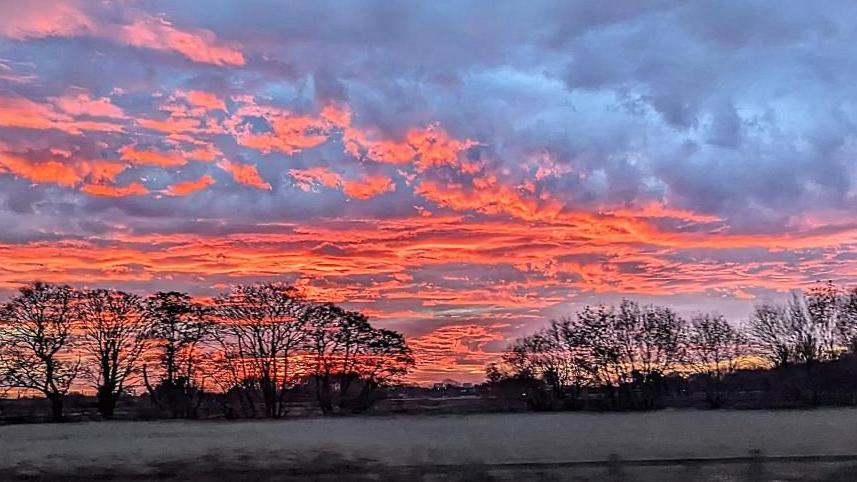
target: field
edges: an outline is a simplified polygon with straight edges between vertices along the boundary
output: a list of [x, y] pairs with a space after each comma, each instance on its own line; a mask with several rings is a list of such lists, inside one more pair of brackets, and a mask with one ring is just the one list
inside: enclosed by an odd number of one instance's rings
[[503, 480], [508, 479], [611, 480], [851, 480], [857, 466], [857, 410], [827, 409], [812, 411], [706, 411], [683, 410], [642, 413], [604, 413], [497, 414], [301, 419], [279, 421], [199, 422], [176, 421], [14, 425], [0, 427], [0, 480], [51, 480], [61, 476], [68, 480], [111, 479], [120, 480], [177, 479], [212, 480], [297, 480], [307, 478], [322, 480], [364, 479], [371, 480]]

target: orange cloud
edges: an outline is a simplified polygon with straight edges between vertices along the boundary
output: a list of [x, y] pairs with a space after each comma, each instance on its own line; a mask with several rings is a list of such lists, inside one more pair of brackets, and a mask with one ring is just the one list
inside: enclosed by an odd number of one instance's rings
[[244, 65], [245, 61], [243, 54], [236, 46], [228, 45], [219, 42], [213, 32], [203, 29], [179, 30], [171, 22], [161, 17], [147, 17], [136, 20], [130, 24], [121, 27], [119, 36], [119, 40], [129, 45], [137, 47], [156, 50], [178, 52], [193, 61], [218, 65], [230, 65], [237, 66]]
[[105, 161], [87, 161], [65, 158], [38, 161], [29, 159], [21, 155], [10, 153], [0, 153], [0, 172], [6, 172], [38, 184], [51, 183], [66, 187], [73, 187], [88, 179], [95, 182], [113, 181], [117, 175], [125, 169], [122, 165]]
[[199, 161], [210, 162], [223, 155], [216, 147], [211, 144], [205, 144], [204, 147], [197, 148], [190, 151], [187, 154], [189, 158], [199, 160]]
[[119, 151], [122, 160], [137, 165], [150, 165], [162, 167], [173, 167], [185, 165], [187, 163], [187, 159], [179, 153], [175, 152], [170, 152], [164, 153], [155, 151], [143, 150], [138, 150], [131, 145], [122, 147]]
[[36, 4], [29, 6], [23, 4], [17, 5], [15, 15], [12, 21], [0, 21], [0, 33], [8, 37], [22, 40], [29, 38], [89, 36], [107, 39], [117, 43], [145, 49], [177, 53], [193, 61], [218, 65], [242, 66], [245, 62], [244, 56], [238, 45], [225, 43], [219, 40], [213, 32], [203, 29], [181, 29], [176, 27], [168, 20], [162, 16], [146, 16], [132, 10], [131, 14], [137, 16], [130, 23], [118, 25], [110, 24], [99, 24], [72, 2], [54, 3], [49, 6]]
[[332, 124], [338, 127], [343, 128], [350, 126], [352, 113], [349, 107], [345, 104], [329, 103], [322, 110], [320, 114], [323, 119]]
[[251, 164], [245, 164], [223, 160], [217, 166], [231, 174], [236, 183], [264, 190], [271, 190], [272, 186], [262, 178], [259, 174], [256, 166]]
[[19, 177], [24, 178], [36, 183], [54, 183], [63, 186], [73, 186], [79, 183], [83, 177], [74, 167], [61, 162], [54, 161], [32, 162], [24, 158], [10, 155], [2, 155], [0, 158], [0, 166], [7, 172]]
[[316, 183], [329, 188], [340, 188], [349, 197], [357, 199], [366, 200], [383, 193], [395, 190], [395, 185], [389, 177], [381, 175], [368, 175], [360, 179], [353, 180], [343, 179], [341, 175], [319, 166], [306, 169], [289, 169], [289, 174], [295, 181], [299, 189], [306, 191], [311, 191]]
[[124, 171], [125, 166], [117, 163], [104, 161], [92, 161], [86, 163], [83, 170], [85, 173], [87, 178], [94, 182], [113, 182], [120, 173]]
[[176, 196], [185, 196], [204, 189], [214, 184], [215, 180], [209, 175], [204, 175], [198, 179], [189, 181], [176, 183], [168, 186], [167, 191], [170, 194]]
[[487, 344], [494, 343], [501, 344], [506, 340], [500, 329], [505, 328], [505, 324], [496, 324], [484, 325], [468, 324], [444, 326], [425, 335], [411, 338], [407, 341], [414, 351], [418, 363], [415, 371], [410, 377], [417, 382], [428, 382], [447, 377], [456, 378], [460, 381], [479, 382], [484, 380], [485, 366], [498, 357], [495, 350], [487, 351]]
[[524, 220], [548, 220], [557, 218], [563, 207], [561, 203], [552, 199], [542, 199], [532, 196], [525, 196], [506, 185], [499, 183], [494, 176], [473, 178], [471, 187], [453, 183], [442, 183], [431, 180], [425, 180], [415, 187], [415, 193], [441, 206], [450, 208], [457, 211], [474, 211], [486, 214], [505, 214]]
[[20, 2], [14, 6], [15, 12], [5, 12], [8, 17], [0, 21], [0, 32], [4, 36], [20, 40], [31, 38], [56, 37], [68, 37], [89, 34], [96, 30], [95, 22], [91, 18], [69, 3], [58, 3], [48, 6], [34, 2], [30, 4]]
[[97, 117], [104, 117], [121, 119], [125, 117], [122, 109], [112, 103], [108, 97], [94, 98], [85, 92], [80, 94], [64, 96], [54, 100], [55, 105], [61, 110], [69, 114], [76, 116], [86, 115]]
[[330, 188], [336, 188], [340, 185], [341, 179], [338, 174], [323, 167], [314, 167], [306, 169], [290, 169], [289, 174], [295, 181], [297, 186], [304, 191], [309, 191], [313, 189], [313, 185], [317, 183]]
[[347, 180], [342, 182], [342, 188], [344, 193], [351, 198], [365, 200], [386, 192], [395, 191], [395, 185], [389, 177], [381, 175], [370, 175], [358, 180]]
[[265, 153], [277, 151], [290, 155], [295, 154], [305, 149], [312, 148], [322, 144], [327, 140], [326, 125], [322, 120], [307, 116], [296, 116], [287, 113], [268, 118], [273, 131], [265, 133], [254, 133], [246, 129], [237, 134], [238, 143], [246, 147], [259, 150]]
[[419, 171], [424, 171], [429, 168], [446, 165], [461, 165], [465, 167], [464, 172], [475, 173], [478, 167], [469, 163], [462, 163], [459, 159], [460, 154], [479, 143], [471, 140], [459, 140], [454, 138], [438, 126], [431, 126], [425, 129], [409, 131], [406, 138], [408, 144], [412, 146], [418, 155], [415, 165]]
[[[479, 162], [467, 160], [463, 154], [478, 142], [467, 139], [456, 139], [438, 125], [431, 125], [422, 129], [410, 129], [402, 141], [379, 139], [380, 135], [375, 129], [363, 129], [351, 126], [351, 109], [344, 103], [327, 103], [318, 115], [297, 115], [283, 108], [256, 104], [255, 98], [248, 96], [237, 96], [232, 98], [240, 105], [234, 115], [226, 124], [227, 130], [233, 134], [240, 145], [268, 153], [276, 151], [291, 155], [327, 142], [333, 131], [340, 130], [346, 152], [356, 158], [363, 158], [381, 163], [403, 165], [412, 164], [418, 173], [442, 166], [450, 166], [468, 174], [477, 174], [483, 168]], [[243, 118], [252, 116], [265, 118], [271, 127], [271, 131], [262, 133], [253, 132], [248, 125], [243, 124]]]
[[57, 111], [53, 105], [37, 103], [25, 98], [16, 96], [4, 96], [0, 94], [0, 127], [10, 127], [42, 130], [49, 129], [57, 129], [72, 134], [77, 135], [85, 131], [119, 132], [123, 130], [122, 126], [106, 122], [88, 121], [82, 121], [67, 113]]
[[364, 157], [373, 161], [378, 162], [392, 164], [403, 164], [410, 163], [416, 155], [415, 149], [406, 143], [384, 140], [369, 140], [370, 132], [349, 128], [343, 134], [343, 140], [346, 152], [356, 158], [360, 158]]
[[423, 129], [412, 129], [407, 133], [404, 141], [378, 140], [370, 140], [374, 132], [350, 128], [346, 129], [343, 134], [346, 152], [357, 158], [364, 156], [368, 159], [376, 162], [392, 164], [404, 164], [413, 163], [418, 172], [423, 172], [433, 167], [448, 166], [460, 167], [463, 172], [470, 173], [478, 173], [479, 165], [475, 163], [461, 159], [461, 154], [478, 143], [471, 140], [459, 140], [454, 138], [438, 126], [433, 125]]
[[225, 102], [213, 93], [195, 90], [193, 90], [183, 93], [188, 102], [197, 107], [201, 107], [210, 110], [221, 110], [226, 111], [226, 106]]
[[133, 182], [123, 186], [116, 186], [101, 184], [87, 184], [81, 187], [81, 192], [94, 196], [105, 197], [115, 197], [138, 196], [149, 194], [149, 190], [139, 182]]
[[162, 120], [141, 118], [136, 120], [138, 124], [143, 127], [154, 130], [170, 134], [193, 131], [200, 127], [200, 120], [188, 117], [178, 117], [170, 116]]

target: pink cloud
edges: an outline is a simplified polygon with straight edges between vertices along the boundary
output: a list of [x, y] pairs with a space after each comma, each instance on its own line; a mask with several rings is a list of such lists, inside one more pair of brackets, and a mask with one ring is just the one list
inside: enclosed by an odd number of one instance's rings
[[178, 28], [165, 18], [160, 16], [144, 15], [133, 9], [126, 10], [126, 15], [132, 18], [129, 23], [112, 24], [98, 22], [77, 2], [50, 2], [37, 1], [25, 3], [16, 1], [0, 8], [0, 35], [19, 40], [31, 38], [88, 36], [106, 39], [121, 44], [144, 49], [177, 53], [193, 61], [218, 65], [241, 66], [246, 62], [239, 45], [221, 41], [209, 30], [198, 28]]
[[204, 175], [198, 179], [189, 181], [174, 183], [167, 188], [168, 193], [175, 196], [185, 196], [205, 189], [215, 183], [215, 181], [210, 175]]
[[[114, 123], [96, 121], [80, 120], [69, 113], [60, 111], [52, 105], [40, 103], [21, 97], [13, 95], [0, 95], [0, 127], [11, 127], [42, 130], [49, 129], [56, 129], [64, 131], [70, 134], [79, 134], [84, 131], [117, 132], [123, 132], [123, 126]], [[72, 103], [69, 108], [73, 110], [80, 107]], [[104, 103], [97, 103], [104, 110]]]
[[193, 61], [218, 65], [232, 65], [237, 66], [244, 65], [245, 61], [243, 54], [237, 47], [219, 42], [213, 32], [203, 29], [181, 30], [173, 26], [172, 22], [160, 17], [144, 17], [121, 27], [118, 38], [122, 43], [141, 48], [179, 53]]
[[39, 160], [33, 160], [23, 155], [7, 152], [0, 152], [0, 173], [4, 172], [30, 181], [39, 184], [55, 184], [65, 187], [74, 187], [87, 180], [94, 182], [101, 182], [112, 181], [124, 170], [124, 166], [106, 161], [93, 161], [76, 159], [59, 156], [53, 159]]
[[139, 150], [131, 146], [123, 146], [119, 151], [122, 160], [137, 165], [152, 165], [162, 167], [172, 167], [181, 166], [187, 163], [187, 159], [180, 153], [176, 152], [162, 152], [147, 150]]
[[125, 117], [123, 110], [112, 103], [111, 99], [106, 97], [94, 98], [89, 93], [81, 93], [79, 94], [73, 94], [54, 99], [54, 103], [59, 109], [68, 114], [75, 116], [83, 116], [104, 117], [120, 119]]
[[395, 185], [389, 177], [381, 175], [370, 175], [358, 180], [345, 180], [342, 184], [342, 189], [345, 194], [352, 198], [364, 200], [369, 199], [385, 192], [390, 192], [395, 190]]
[[69, 37], [90, 34], [96, 30], [96, 23], [72, 2], [63, 3], [40, 0], [32, 0], [27, 2], [4, 2], [0, 7], [0, 34], [14, 39], [21, 40], [32, 38], [55, 37]]
[[103, 197], [116, 197], [139, 196], [148, 194], [149, 190], [139, 182], [134, 182], [123, 186], [117, 186], [102, 184], [87, 184], [81, 187], [81, 192], [94, 196]]
[[340, 188], [347, 196], [355, 199], [366, 200], [383, 193], [395, 190], [395, 185], [390, 177], [382, 175], [368, 175], [358, 179], [345, 179], [340, 175], [326, 168], [318, 166], [306, 169], [289, 169], [289, 174], [295, 181], [298, 188], [305, 191], [311, 191], [316, 184], [331, 188]]
[[271, 190], [272, 186], [262, 178], [259, 174], [256, 166], [251, 164], [245, 164], [223, 160], [217, 166], [231, 174], [236, 183], [263, 190]]
[[[288, 155], [292, 155], [307, 149], [321, 145], [328, 140], [331, 124], [321, 117], [295, 114], [287, 110], [271, 106], [258, 105], [253, 98], [243, 98], [234, 118], [227, 124], [239, 144], [266, 153], [277, 151]], [[242, 119], [248, 116], [255, 116], [264, 118], [271, 125], [271, 132], [257, 133], [251, 131], [248, 126], [241, 124]]]
[[217, 109], [225, 111], [226, 107], [224, 100], [213, 93], [195, 90], [192, 90], [187, 92], [182, 93], [189, 103], [197, 107], [201, 107], [207, 110], [217, 110]]
[[311, 191], [316, 183], [329, 188], [337, 188], [342, 180], [338, 174], [323, 167], [313, 167], [306, 169], [290, 169], [289, 174], [295, 181], [298, 188], [304, 191]]

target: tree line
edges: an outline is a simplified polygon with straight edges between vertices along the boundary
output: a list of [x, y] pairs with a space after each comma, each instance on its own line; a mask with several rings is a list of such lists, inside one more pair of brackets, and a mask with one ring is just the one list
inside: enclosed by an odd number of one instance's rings
[[[851, 390], [840, 399], [857, 404], [857, 391], [851, 376], [841, 376], [854, 371], [857, 352], [857, 288], [844, 289], [826, 281], [804, 291], [794, 292], [786, 303], [757, 305], [748, 320], [733, 324], [717, 313], [696, 313], [687, 320], [669, 308], [624, 300], [616, 306], [607, 305], [589, 306], [570, 316], [551, 321], [549, 325], [528, 336], [515, 340], [502, 356], [502, 361], [488, 366], [487, 377], [490, 384], [515, 396], [524, 396], [531, 407], [539, 409], [578, 408], [588, 400], [599, 399], [600, 407], [646, 409], [659, 406], [665, 393], [672, 388], [687, 392], [689, 385], [703, 394], [708, 405], [715, 408], [725, 405], [750, 375], [765, 382], [760, 390], [792, 390], [791, 397], [807, 399], [808, 404], [820, 404], [822, 392]], [[776, 379], [764, 378], [775, 373]]]
[[112, 417], [121, 398], [137, 390], [171, 417], [192, 417], [204, 398], [213, 394], [228, 415], [279, 418], [287, 414], [291, 395], [298, 389], [310, 391], [323, 414], [368, 409], [378, 388], [401, 378], [414, 366], [414, 358], [402, 334], [372, 326], [364, 314], [332, 304], [308, 300], [293, 287], [278, 283], [236, 285], [229, 291], [203, 303], [182, 292], [160, 292], [145, 296], [115, 290], [93, 289], [76, 290], [68, 286], [38, 282], [21, 288], [17, 294], [0, 307], [0, 389], [42, 395], [50, 405], [52, 418], [62, 420], [68, 395], [85, 384], [94, 392], [98, 411], [106, 418]]

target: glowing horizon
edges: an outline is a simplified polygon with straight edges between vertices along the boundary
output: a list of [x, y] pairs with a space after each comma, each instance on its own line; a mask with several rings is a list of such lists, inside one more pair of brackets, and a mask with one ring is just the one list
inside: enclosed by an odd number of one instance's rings
[[4, 297], [31, 280], [144, 292], [175, 289], [209, 297], [231, 284], [275, 279], [293, 283], [310, 295], [363, 311], [378, 325], [405, 332], [419, 360], [414, 381], [477, 381], [509, 340], [579, 306], [626, 297], [673, 306], [681, 312], [716, 309], [734, 320], [748, 315], [752, 305], [822, 279], [844, 284], [857, 282], [856, 112], [850, 64], [852, 3], [840, 2], [822, 12], [791, 1], [774, 11], [757, 5], [616, 4], [616, 8], [559, 3], [511, 4], [492, 12], [475, 2], [290, 4], [266, 1], [163, 2], [43, 0], [0, 6], [0, 293]]

